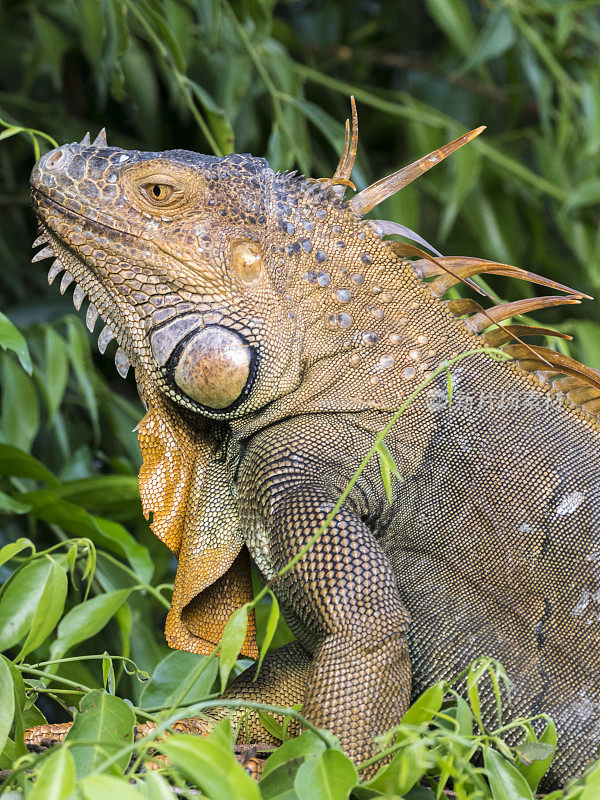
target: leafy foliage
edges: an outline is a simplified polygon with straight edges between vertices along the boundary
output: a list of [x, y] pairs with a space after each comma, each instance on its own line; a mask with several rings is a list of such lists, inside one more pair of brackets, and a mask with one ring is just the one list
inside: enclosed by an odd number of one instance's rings
[[[481, 124], [489, 126], [484, 135], [423, 178], [418, 191], [409, 190], [388, 202], [382, 214], [416, 229], [446, 253], [482, 256], [527, 267], [572, 284], [593, 295], [599, 291], [600, 240], [595, 209], [600, 199], [599, 19], [595, 0], [429, 0], [422, 4], [392, 0], [355, 3], [351, 15], [338, 0], [310, 3], [237, 2], [182, 0], [33, 0], [7, 4], [0, 33], [0, 82], [10, 89], [0, 93], [0, 117], [6, 122], [41, 129], [59, 141], [80, 140], [86, 130], [107, 126], [110, 141], [123, 146], [157, 150], [183, 146], [205, 152], [250, 151], [267, 156], [273, 167], [330, 176], [341, 146], [349, 94], [356, 95], [361, 119], [361, 139], [356, 180], [359, 187]], [[0, 135], [11, 137], [0, 153], [6, 181], [0, 200], [6, 210], [0, 229], [0, 253], [6, 266], [4, 309], [18, 322], [56, 318], [67, 309], [55, 296], [48, 301], [42, 271], [28, 269], [23, 243], [30, 240], [25, 180], [32, 161], [28, 141], [13, 126]], [[600, 366], [593, 338], [597, 333], [594, 306], [589, 303], [561, 318], [558, 311], [545, 317], [578, 334], [573, 353], [594, 366]], [[514, 300], [525, 288], [498, 281], [498, 294]]]
[[[121, 384], [108, 360], [97, 358], [82, 323], [71, 315], [67, 299], [47, 290], [44, 271], [28, 265], [28, 246], [35, 236], [27, 195], [27, 175], [39, 150], [106, 125], [111, 143], [144, 149], [186, 148], [215, 153], [247, 150], [267, 156], [274, 168], [331, 176], [340, 151], [349, 95], [356, 95], [361, 119], [361, 141], [355, 178], [359, 188], [483, 122], [486, 133], [377, 212], [416, 229], [446, 253], [485, 256], [530, 268], [595, 295], [599, 291], [600, 111], [599, 23], [596, 0], [448, 0], [359, 2], [348, 12], [344, 3], [195, 0], [16, 0], [3, 6], [0, 28], [0, 206], [0, 254], [4, 263], [0, 325], [0, 513], [2, 520], [0, 566], [0, 769], [12, 769], [6, 795], [33, 798], [166, 798], [190, 795], [192, 783], [207, 797], [300, 798], [438, 797], [451, 785], [458, 798], [531, 798], [546, 770], [555, 740], [550, 722], [539, 736], [531, 720], [502, 725], [502, 671], [492, 663], [475, 664], [467, 677], [469, 703], [449, 685], [435, 685], [415, 703], [399, 728], [380, 744], [391, 760], [372, 781], [360, 783], [355, 768], [326, 733], [308, 729], [298, 738], [287, 740], [271, 755], [257, 786], [232, 757], [232, 732], [224, 722], [205, 740], [178, 734], [160, 743], [155, 732], [134, 743], [133, 722], [156, 721], [159, 733], [178, 718], [210, 707], [216, 692], [242, 665], [235, 658], [244, 627], [243, 612], [229, 623], [218, 659], [169, 651], [160, 635], [172, 585], [173, 562], [142, 516], [137, 486], [139, 455], [134, 428], [143, 413], [132, 383]], [[545, 320], [577, 337], [563, 348], [599, 368], [595, 303], [545, 313]], [[26, 753], [22, 730], [45, 719], [70, 720], [75, 709], [76, 722], [63, 745], [45, 753]], [[257, 605], [261, 654], [290, 638], [266, 589]], [[496, 682], [500, 718], [496, 730], [484, 730], [478, 704], [480, 681]], [[600, 769], [593, 766], [583, 781], [551, 797], [590, 800], [600, 792]], [[375, 444], [384, 482], [390, 485], [395, 468], [382, 439]], [[495, 294], [511, 300], [533, 289], [497, 279]], [[137, 771], [154, 758], [149, 747], [169, 756], [162, 773]], [[518, 747], [510, 734], [515, 725], [522, 733]]]

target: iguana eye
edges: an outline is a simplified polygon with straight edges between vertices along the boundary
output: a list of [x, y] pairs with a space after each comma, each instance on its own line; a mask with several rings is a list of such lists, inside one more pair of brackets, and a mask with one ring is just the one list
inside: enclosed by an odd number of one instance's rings
[[159, 203], [163, 203], [169, 200], [172, 196], [174, 192], [174, 188], [170, 185], [157, 183], [148, 183], [143, 186], [143, 190], [148, 198], [152, 201]]

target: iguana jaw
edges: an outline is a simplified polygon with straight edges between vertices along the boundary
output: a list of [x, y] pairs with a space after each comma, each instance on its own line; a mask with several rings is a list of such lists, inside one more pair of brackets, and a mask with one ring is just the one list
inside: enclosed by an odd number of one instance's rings
[[[94, 271], [77, 254], [67, 247], [51, 227], [52, 211], [59, 210], [58, 205], [33, 188], [31, 192], [32, 202], [40, 220], [41, 233], [34, 245], [43, 244], [42, 249], [32, 258], [33, 262], [49, 257], [53, 258], [48, 274], [49, 285], [63, 272], [59, 290], [63, 293], [74, 283], [73, 300], [75, 307], [79, 310], [86, 295], [90, 300], [86, 315], [86, 324], [90, 332], [94, 331], [98, 317], [104, 322], [105, 326], [100, 333], [97, 345], [102, 355], [113, 338], [117, 339], [119, 345], [115, 355], [115, 365], [122, 378], [126, 377], [132, 362], [136, 363], [135, 351], [131, 327], [127, 326], [125, 320], [133, 317], [132, 310], [125, 298], [118, 294], [115, 284], [99, 280]], [[70, 215], [68, 209], [60, 208], [60, 215]]]

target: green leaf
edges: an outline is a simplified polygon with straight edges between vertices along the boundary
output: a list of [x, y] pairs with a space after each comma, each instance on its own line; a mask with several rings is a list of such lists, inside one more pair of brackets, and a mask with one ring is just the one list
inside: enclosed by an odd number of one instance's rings
[[461, 696], [457, 695], [454, 698], [456, 703], [455, 718], [458, 724], [458, 731], [459, 735], [468, 737], [473, 734], [473, 716], [467, 702]]
[[3, 356], [1, 360], [1, 380], [2, 390], [0, 423], [2, 435], [4, 442], [27, 451], [29, 450], [37, 434], [40, 422], [38, 396], [34, 382], [30, 376], [9, 357]]
[[452, 377], [451, 373], [449, 369], [447, 369], [446, 372], [447, 394], [449, 408], [452, 404], [453, 388]]
[[[23, 727], [25, 729], [39, 725], [45, 725], [48, 721], [44, 715], [35, 705], [31, 705], [29, 708], [25, 708], [22, 713]], [[31, 702], [32, 695], [30, 694], [27, 702]]]
[[94, 2], [94, 0], [78, 0], [78, 13], [76, 21], [80, 30], [81, 42], [81, 46], [87, 57], [89, 62], [92, 66], [100, 62], [102, 58], [102, 51], [104, 43], [106, 39], [107, 33], [104, 23], [101, 4]]
[[553, 721], [549, 720], [543, 732], [539, 737], [538, 742], [527, 742], [516, 748], [520, 760], [515, 764], [518, 771], [522, 774], [533, 791], [536, 790], [542, 778], [547, 771], [552, 761], [557, 742], [557, 736], [556, 727]]
[[533, 794], [527, 782], [514, 765], [491, 748], [487, 747], [484, 754], [484, 764], [492, 793], [493, 800], [533, 800]]
[[207, 738], [214, 743], [228, 751], [231, 749], [233, 738], [231, 719], [229, 717], [225, 717], [216, 723], [210, 732]]
[[141, 512], [141, 505], [139, 493], [138, 478], [133, 475], [116, 475], [95, 475], [94, 477], [67, 481], [57, 488], [57, 493], [63, 498], [96, 513], [100, 512], [111, 516], [115, 513], [123, 510], [124, 506], [131, 505], [136, 512]]
[[584, 786], [582, 793], [578, 797], [576, 794], [576, 800], [597, 800], [600, 792], [600, 762], [598, 761], [590, 767], [587, 771], [583, 782]]
[[[586, 135], [588, 142], [586, 155], [591, 156], [597, 155], [600, 148], [600, 98], [596, 86], [598, 78], [598, 72], [596, 71], [594, 79], [581, 83], [581, 91], [582, 107], [585, 121]], [[568, 15], [571, 21], [573, 20], [572, 15]]]
[[109, 694], [114, 694], [115, 686], [115, 675], [112, 660], [105, 651], [102, 661], [102, 682], [105, 689]]
[[269, 774], [264, 781], [261, 779], [260, 786], [261, 796], [263, 800], [298, 800], [298, 796], [294, 788], [294, 780], [298, 769], [302, 761], [289, 762], [285, 765], [280, 766]]
[[571, 192], [569, 192], [567, 200], [564, 206], [565, 211], [570, 211], [581, 206], [594, 205], [600, 202], [600, 178], [589, 178], [583, 182]]
[[180, 769], [189, 778], [194, 781], [205, 795], [212, 800], [223, 800], [223, 798], [236, 798], [236, 800], [260, 800], [260, 794], [257, 785], [237, 762], [230, 751], [223, 748], [212, 741], [189, 735], [174, 734], [164, 742], [157, 743], [157, 748], [164, 753], [175, 767]]
[[355, 765], [345, 754], [338, 750], [330, 749], [317, 756], [306, 761], [299, 769], [294, 781], [294, 788], [300, 800], [347, 800], [351, 790], [358, 784], [358, 773]]
[[393, 757], [391, 762], [383, 767], [366, 785], [369, 789], [376, 790], [382, 794], [405, 795], [424, 775], [425, 771], [429, 766], [426, 751], [426, 746], [421, 740], [416, 740], [398, 751]]
[[423, 786], [416, 786], [411, 790], [407, 793], [405, 800], [440, 800], [439, 790], [435, 795], [432, 790]]
[[123, 525], [107, 518], [91, 515], [91, 519], [98, 533], [89, 537], [97, 544], [102, 545], [116, 553], [125, 556], [141, 581], [150, 582], [154, 571], [154, 564], [147, 548], [136, 541]]
[[481, 33], [475, 42], [471, 46], [470, 51], [460, 71], [465, 72], [481, 65], [488, 61], [500, 56], [515, 43], [515, 30], [507, 11], [501, 6], [496, 6], [495, 10], [488, 15]]
[[248, 610], [248, 605], [246, 604], [231, 615], [224, 629], [220, 645], [220, 656], [219, 669], [221, 685], [221, 693], [225, 689], [229, 675], [236, 661], [245, 640], [247, 630]]
[[235, 146], [235, 138], [233, 129], [229, 120], [224, 110], [218, 106], [208, 92], [201, 86], [195, 82], [190, 82], [193, 92], [203, 107], [210, 128], [221, 150], [221, 154], [224, 155], [234, 152]]
[[[80, 780], [98, 770], [106, 760], [127, 745], [133, 743], [133, 730], [135, 723], [135, 714], [129, 705], [121, 699], [100, 691], [92, 691], [81, 700], [79, 712], [76, 712], [74, 722], [65, 739], [69, 745], [75, 761], [77, 776]], [[108, 768], [114, 774], [122, 773], [130, 761], [130, 753], [126, 752]]]
[[262, 643], [256, 670], [255, 681], [258, 676], [265, 656], [276, 632], [280, 614], [278, 603], [276, 598], [272, 591], [268, 590], [268, 594], [271, 600], [271, 606], [265, 630], [264, 638]]
[[75, 762], [71, 753], [67, 747], [61, 746], [52, 751], [49, 757], [44, 760], [31, 790], [28, 796], [28, 800], [64, 800], [74, 791], [76, 774], [75, 767]]
[[25, 549], [30, 549], [32, 553], [35, 553], [35, 547], [29, 539], [25, 538], [21, 538], [14, 542], [6, 545], [0, 549], [0, 566], [11, 560], [14, 557]]
[[15, 661], [20, 661], [28, 654], [40, 646], [54, 629], [61, 617], [63, 612], [68, 589], [68, 580], [64, 568], [48, 556], [51, 562], [51, 567], [46, 577], [42, 592], [31, 623], [27, 637]]
[[142, 795], [139, 790], [130, 784], [128, 779], [115, 777], [108, 775], [94, 775], [83, 779], [78, 784], [85, 800], [105, 800], [109, 797], [113, 800], [141, 800]]
[[312, 731], [305, 731], [297, 737], [292, 738], [285, 742], [270, 755], [265, 764], [262, 774], [261, 781], [277, 768], [289, 762], [295, 762], [299, 763], [307, 758], [319, 755], [325, 751], [326, 747], [325, 742]]
[[391, 503], [393, 498], [391, 484], [391, 473], [388, 461], [378, 453], [379, 457], [380, 474], [387, 499]]
[[114, 592], [102, 594], [92, 598], [72, 608], [61, 621], [58, 627], [58, 635], [51, 647], [51, 659], [61, 659], [69, 649], [97, 634], [107, 624], [130, 594], [132, 589], [123, 589]]
[[170, 26], [170, 21], [162, 15], [147, 2], [144, 7], [145, 13], [151, 18], [153, 26], [160, 37], [162, 45], [167, 47], [177, 69], [182, 73], [186, 73], [186, 63], [185, 58]]
[[430, 14], [455, 47], [465, 56], [470, 52], [476, 37], [476, 32], [467, 3], [463, 0], [426, 0], [428, 10]]
[[300, 110], [321, 132], [332, 146], [337, 157], [341, 153], [344, 142], [344, 128], [340, 121], [334, 118], [319, 106], [300, 97], [289, 97], [288, 102]]
[[[269, 597], [265, 595], [257, 604], [255, 608], [257, 631], [257, 642], [261, 648], [265, 637], [267, 624], [272, 612], [272, 604]], [[271, 651], [293, 640], [293, 636], [280, 613], [277, 623], [277, 627], [269, 648]]]
[[258, 711], [258, 716], [261, 724], [269, 734], [280, 741], [284, 741], [285, 735], [283, 724], [271, 714], [263, 711]]
[[[14, 694], [14, 746], [15, 758], [27, 754], [27, 750], [24, 743], [24, 717], [23, 712], [28, 701], [26, 696], [24, 680], [20, 671], [12, 662], [6, 661], [6, 663], [11, 672]], [[6, 746], [13, 744], [9, 741]]]
[[145, 797], [149, 800], [176, 800], [176, 796], [172, 791], [169, 785], [164, 778], [160, 775], [152, 772], [148, 772], [145, 777]]
[[[0, 600], [0, 650], [3, 651], [15, 645], [29, 634], [33, 621], [38, 615], [38, 607], [49, 582], [53, 586], [58, 579], [56, 569], [61, 569], [52, 558], [45, 556], [34, 560], [15, 573], [8, 583]], [[41, 608], [39, 613], [48, 613], [48, 609]]]
[[268, 142], [267, 160], [274, 171], [288, 169], [293, 161], [293, 153], [289, 145], [278, 124], [274, 124]]
[[458, 214], [463, 207], [466, 200], [478, 182], [481, 169], [481, 155], [478, 149], [474, 147], [464, 147], [457, 151], [449, 163], [449, 169], [447, 174], [448, 195], [444, 207], [439, 229], [440, 240], [445, 240], [452, 228]]
[[0, 753], [3, 751], [14, 720], [15, 706], [14, 689], [11, 671], [4, 656], [0, 656]]
[[61, 72], [63, 57], [70, 44], [70, 39], [53, 20], [35, 11], [30, 16], [37, 41], [36, 43], [38, 54], [44, 69], [50, 76], [55, 89], [59, 88], [61, 84]]
[[141, 692], [139, 704], [141, 708], [149, 708], [159, 706], [170, 707], [175, 700], [181, 696], [182, 686], [192, 670], [196, 669], [199, 664], [205, 664], [206, 667], [186, 693], [181, 702], [190, 703], [197, 702], [206, 698], [211, 692], [218, 668], [218, 662], [217, 658], [212, 658], [182, 651], [174, 651], [165, 656], [156, 668], [151, 678], [146, 684]]
[[0, 346], [5, 350], [9, 350], [15, 353], [23, 369], [30, 375], [32, 374], [32, 363], [27, 344], [23, 336], [7, 316], [0, 312]]
[[40, 382], [42, 391], [44, 395], [48, 409], [48, 427], [52, 424], [63, 398], [69, 375], [69, 359], [66, 344], [62, 338], [51, 326], [47, 324], [44, 331], [44, 354], [45, 358], [43, 378]]
[[68, 317], [67, 322], [68, 341], [69, 345], [68, 352], [75, 375], [84, 400], [89, 412], [95, 436], [99, 438], [99, 417], [98, 406], [94, 386], [95, 373], [94, 372], [89, 343], [86, 332], [80, 320], [75, 317]]
[[22, 502], [16, 498], [1, 491], [0, 492], [0, 513], [17, 514], [21, 514], [26, 513], [31, 510], [31, 505], [27, 503]]
[[540, 742], [526, 742], [516, 747], [516, 751], [520, 760], [524, 766], [529, 766], [537, 761], [546, 761], [554, 752], [554, 746], [548, 744], [544, 744]]
[[392, 473], [396, 477], [398, 481], [402, 480], [401, 475], [391, 453], [383, 441], [376, 445], [376, 451], [378, 455], [381, 477], [388, 501], [391, 503], [393, 498], [392, 491], [391, 477]]
[[441, 682], [430, 687], [418, 697], [405, 713], [402, 719], [402, 724], [418, 725], [424, 722], [428, 722], [438, 713], [441, 708], [445, 692], [445, 684]]
[[135, 104], [138, 110], [136, 116], [136, 126], [140, 134], [152, 126], [156, 127], [156, 122], [161, 119], [160, 96], [158, 82], [150, 54], [146, 52], [142, 45], [138, 43], [135, 37], [130, 37], [128, 46], [123, 55], [121, 63], [128, 95]]
[[61, 498], [59, 489], [41, 489], [36, 491], [22, 494], [22, 500], [31, 504], [33, 514], [48, 523], [53, 523], [76, 536], [85, 536], [90, 539], [97, 545], [102, 546], [112, 552], [125, 556], [142, 581], [150, 581], [154, 570], [154, 565], [147, 548], [137, 542], [131, 534], [119, 523], [109, 519], [91, 514], [84, 508]]
[[479, 692], [479, 682], [486, 677], [490, 681], [496, 704], [498, 724], [501, 724], [502, 716], [502, 698], [500, 686], [500, 680], [504, 685], [506, 692], [510, 692], [510, 681], [506, 672], [498, 661], [489, 657], [481, 657], [470, 665], [467, 676], [467, 695], [474, 715], [482, 731], [486, 730], [481, 715], [481, 708]]
[[8, 476], [23, 477], [29, 478], [46, 482], [53, 485], [57, 485], [57, 480], [50, 470], [39, 461], [28, 453], [21, 449], [12, 445], [0, 443], [0, 474]]

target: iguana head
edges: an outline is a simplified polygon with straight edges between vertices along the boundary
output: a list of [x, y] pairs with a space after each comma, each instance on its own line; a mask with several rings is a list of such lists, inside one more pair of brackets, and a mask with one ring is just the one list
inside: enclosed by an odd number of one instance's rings
[[278, 293], [272, 227], [268, 224], [272, 211], [274, 174], [263, 159], [234, 155], [221, 159], [180, 150], [158, 153], [131, 151], [108, 147], [103, 139], [97, 142], [65, 145], [45, 155], [35, 166], [31, 178], [33, 203], [57, 261], [50, 270], [51, 279], [61, 267], [68, 270], [60, 286], [63, 291], [71, 280], [76, 281], [76, 306], [86, 294], [90, 299], [89, 324], [94, 324], [96, 311], [109, 326], [100, 343], [103, 349], [112, 334], [118, 341], [117, 367], [124, 373], [129, 361], [163, 393], [188, 409], [221, 419], [255, 409], [286, 389], [290, 379], [294, 332], [287, 301]]

